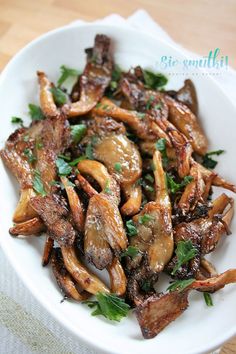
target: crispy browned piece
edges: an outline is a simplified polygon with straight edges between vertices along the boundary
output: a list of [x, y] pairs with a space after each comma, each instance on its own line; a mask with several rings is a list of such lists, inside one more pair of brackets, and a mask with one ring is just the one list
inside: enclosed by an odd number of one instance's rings
[[31, 219], [21, 223], [16, 224], [12, 227], [9, 229], [9, 233], [14, 236], [22, 235], [25, 236], [38, 235], [45, 231], [45, 226], [41, 219], [37, 217], [35, 217]]
[[40, 87], [40, 105], [45, 117], [49, 118], [53, 118], [57, 117], [60, 113], [60, 112], [55, 103], [54, 100], [51, 90], [53, 86], [52, 84], [47, 77], [44, 72], [42, 72], [38, 71], [37, 74]]
[[103, 269], [111, 264], [113, 257], [111, 249], [116, 252], [119, 252], [127, 247], [127, 239], [124, 228], [122, 219], [118, 208], [119, 200], [119, 188], [117, 182], [109, 174], [104, 166], [100, 162], [88, 160], [79, 161], [78, 168], [81, 173], [89, 174], [91, 176], [98, 182], [102, 189], [101, 193], [95, 195], [90, 199], [86, 217], [85, 228], [84, 246], [86, 258], [91, 262], [99, 269]]
[[110, 52], [110, 40], [107, 36], [103, 35], [96, 35], [94, 47], [86, 50], [87, 56], [87, 63], [84, 70], [83, 74], [80, 76], [79, 81], [75, 86], [72, 92], [72, 100], [75, 102], [71, 104], [69, 111], [69, 116], [72, 117], [85, 114], [91, 110], [97, 103], [103, 95], [106, 88], [110, 83], [113, 64], [112, 59]]
[[69, 205], [71, 210], [74, 223], [78, 231], [83, 232], [84, 228], [84, 224], [85, 218], [83, 209], [79, 198], [73, 186], [68, 182], [70, 182], [67, 177], [63, 176], [61, 176], [61, 181], [63, 184], [65, 188], [67, 194]]
[[188, 305], [188, 291], [182, 292], [174, 292], [162, 295], [160, 297], [154, 296], [149, 298], [136, 308], [134, 311], [139, 323], [144, 338], [149, 339], [155, 337], [159, 333], [168, 325], [177, 318], [187, 309]]
[[[133, 221], [137, 229], [137, 236], [130, 238], [130, 245], [137, 247], [142, 252], [147, 254], [149, 268], [155, 272], [160, 272], [169, 261], [173, 253], [173, 249], [174, 245], [173, 238], [171, 216], [171, 206], [166, 185], [165, 174], [163, 170], [160, 151], [156, 151], [153, 157], [154, 173], [156, 189], [156, 198], [155, 202], [148, 202], [140, 213], [133, 217]], [[135, 257], [130, 264], [134, 269], [140, 262], [140, 257]]]
[[198, 121], [196, 116], [194, 114], [187, 106], [182, 103], [175, 100], [169, 96], [165, 96], [165, 100], [168, 106], [169, 110], [169, 118], [172, 123], [188, 138], [192, 145], [195, 152], [196, 152], [200, 155], [204, 155], [207, 151], [208, 145], [207, 139]]
[[126, 287], [127, 281], [124, 271], [120, 262], [118, 258], [115, 257], [112, 262], [108, 267], [107, 269], [110, 277], [111, 288], [111, 292], [114, 293], [119, 296], [123, 296], [124, 295], [126, 291]]
[[82, 264], [76, 255], [74, 247], [68, 247], [63, 246], [61, 249], [65, 266], [68, 271], [76, 282], [84, 289], [90, 293], [95, 295], [99, 292], [104, 292], [109, 293], [109, 290], [103, 282], [96, 276], [87, 270], [83, 264], [82, 266]]
[[46, 239], [45, 241], [43, 254], [42, 259], [42, 266], [45, 266], [49, 263], [52, 252], [53, 251], [54, 241], [49, 235], [46, 235]]
[[62, 154], [69, 145], [71, 141], [70, 134], [70, 130], [68, 122], [63, 112], [54, 119], [46, 119], [43, 123], [43, 127], [41, 135], [38, 139], [41, 144], [42, 145], [36, 144], [36, 158], [37, 156], [36, 168], [40, 173], [41, 179], [43, 183], [46, 192], [53, 192], [57, 191], [57, 187], [53, 186], [52, 183], [57, 177], [57, 171], [55, 162], [58, 154]]
[[197, 95], [195, 87], [193, 83], [190, 79], [188, 79], [184, 81], [184, 86], [177, 91], [167, 91], [167, 94], [170, 96], [186, 105], [197, 117], [198, 113], [198, 102]]
[[51, 194], [44, 197], [40, 196], [31, 199], [31, 204], [34, 209], [43, 221], [50, 235], [54, 240], [58, 242], [61, 247], [63, 245], [68, 246], [72, 246], [75, 240], [76, 232], [71, 224], [67, 219], [68, 215], [68, 210], [64, 200], [55, 194]]
[[201, 254], [206, 254], [212, 252], [215, 248], [219, 241], [221, 236], [225, 233], [227, 233], [233, 214], [233, 200], [224, 194], [223, 194], [214, 200], [212, 209], [208, 212], [208, 217], [204, 218], [200, 218], [192, 221], [188, 223], [181, 223], [176, 226], [174, 236], [176, 242], [183, 240], [191, 240], [195, 244], [200, 245], [201, 249]]
[[77, 301], [83, 301], [87, 299], [90, 295], [90, 294], [85, 291], [84, 290], [81, 294], [76, 287], [76, 285], [67, 269], [65, 268], [61, 252], [59, 248], [55, 248], [53, 252], [51, 259], [51, 262], [53, 273], [56, 279], [57, 283], [59, 287], [66, 297], [67, 298], [71, 298]]

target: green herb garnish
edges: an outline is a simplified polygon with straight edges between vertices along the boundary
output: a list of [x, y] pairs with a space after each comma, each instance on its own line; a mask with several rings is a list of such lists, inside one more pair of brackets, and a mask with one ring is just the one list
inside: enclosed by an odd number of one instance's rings
[[52, 92], [55, 103], [59, 105], [60, 106], [64, 105], [66, 103], [67, 99], [67, 98], [65, 94], [60, 88], [53, 87], [49, 90]]
[[106, 180], [104, 191], [104, 193], [109, 194], [111, 194], [110, 185], [110, 180]]
[[46, 197], [46, 190], [45, 192], [44, 187], [41, 179], [41, 175], [39, 171], [38, 170], [34, 170], [33, 188], [37, 193], [44, 197], [45, 195]]
[[58, 174], [61, 176], [66, 176], [70, 174], [72, 170], [72, 167], [63, 159], [59, 157], [56, 160], [56, 165], [58, 170]]
[[23, 122], [22, 118], [14, 116], [12, 117], [11, 118], [11, 123], [15, 124], [19, 124], [22, 128], [23, 126]]
[[86, 159], [87, 158], [84, 154], [83, 156], [81, 156], [68, 163], [70, 166], [75, 166], [81, 161]]
[[155, 73], [149, 70], [143, 70], [144, 79], [146, 87], [152, 89], [157, 90], [155, 89], [161, 88], [165, 85], [167, 84], [168, 80], [163, 74], [159, 73]]
[[34, 121], [43, 120], [45, 118], [42, 111], [40, 107], [34, 104], [31, 104], [31, 102], [28, 106], [29, 110], [29, 114], [32, 120]]
[[80, 124], [76, 125], [71, 125], [70, 127], [71, 131], [71, 135], [74, 143], [79, 143], [85, 134], [87, 129], [86, 127], [87, 126], [83, 124]]
[[87, 158], [88, 159], [93, 160], [94, 156], [93, 155], [93, 150], [92, 143], [88, 143], [85, 150], [85, 154]]
[[165, 138], [162, 138], [158, 139], [158, 140], [155, 145], [156, 149], [161, 152], [162, 158], [163, 167], [166, 167], [168, 164], [169, 160], [167, 155], [166, 146], [166, 140]]
[[154, 183], [154, 177], [150, 174], [146, 174], [144, 178], [150, 182], [150, 183]]
[[33, 154], [31, 149], [27, 148], [25, 149], [24, 150], [24, 154], [27, 158], [29, 163], [32, 163], [36, 161], [37, 160], [35, 156]]
[[166, 289], [169, 290], [170, 292], [177, 291], [182, 291], [190, 285], [196, 280], [192, 278], [185, 280], [178, 280], [170, 284], [170, 286]]
[[180, 190], [188, 184], [193, 180], [193, 177], [191, 176], [185, 176], [181, 183], [177, 183], [175, 182], [173, 177], [167, 173], [166, 175], [167, 183], [168, 188], [171, 193], [174, 194]]
[[142, 282], [141, 289], [145, 292], [149, 292], [153, 289], [152, 282], [149, 280], [145, 280]]
[[136, 227], [132, 219], [127, 221], [126, 220], [126, 225], [128, 236], [132, 237], [133, 236], [137, 235], [138, 232]]
[[61, 75], [58, 80], [57, 83], [58, 87], [59, 87], [70, 77], [74, 77], [79, 75], [80, 74], [78, 70], [66, 67], [67, 66], [63, 65], [60, 67]]
[[136, 116], [137, 115], [140, 119], [143, 119], [145, 117], [145, 113], [137, 112]]
[[123, 317], [126, 317], [130, 309], [130, 306], [121, 298], [114, 294], [110, 294], [102, 293], [101, 292], [96, 295], [97, 301], [90, 301], [90, 300], [83, 302], [86, 304], [91, 308], [97, 307], [96, 308], [92, 313], [92, 316], [101, 315], [110, 320], [119, 322]]
[[205, 292], [203, 293], [205, 302], [208, 307], [214, 306], [211, 295], [209, 293]]
[[39, 150], [43, 148], [43, 144], [40, 142], [36, 142], [35, 146], [37, 150], [38, 149]]
[[210, 156], [215, 155], [219, 156], [220, 155], [226, 151], [222, 150], [215, 150], [217, 151], [212, 151], [207, 153], [203, 156], [202, 165], [207, 168], [212, 169], [214, 169], [216, 166], [218, 162], [210, 157]]
[[186, 241], [182, 241], [178, 242], [177, 247], [175, 251], [177, 258], [177, 262], [172, 272], [171, 273], [173, 276], [179, 270], [181, 266], [185, 264], [190, 260], [194, 258], [198, 253], [197, 249], [194, 247], [190, 239]]
[[62, 154], [59, 154], [58, 157], [66, 161], [70, 161], [72, 159], [70, 157]]
[[140, 224], [144, 224], [149, 221], [152, 220], [153, 220], [153, 216], [147, 214], [143, 214], [145, 215], [139, 216], [138, 221]]
[[121, 172], [122, 168], [121, 164], [117, 162], [117, 163], [114, 164], [114, 168], [116, 172]]
[[151, 95], [147, 101], [146, 105], [146, 109], [148, 110], [151, 109], [151, 106], [153, 102], [155, 99], [155, 97]]
[[139, 251], [140, 250], [136, 247], [132, 246], [128, 246], [128, 247], [125, 251], [121, 252], [120, 258], [124, 258], [122, 257], [128, 256], [132, 258], [136, 257], [138, 255]]

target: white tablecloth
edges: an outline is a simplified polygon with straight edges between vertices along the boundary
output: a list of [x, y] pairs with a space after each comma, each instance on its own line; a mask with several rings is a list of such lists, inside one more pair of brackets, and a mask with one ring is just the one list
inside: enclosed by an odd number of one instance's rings
[[[29, 354], [33, 353], [48, 354], [95, 354], [95, 352], [74, 339], [61, 325], [52, 318], [32, 296], [18, 277], [16, 273], [7, 260], [0, 248], [0, 350], [0, 354]], [[124, 26], [129, 26], [141, 29], [146, 32], [151, 32], [157, 36], [179, 47], [159, 25], [153, 21], [151, 17], [144, 10], [139, 10], [127, 19], [115, 14], [109, 16], [95, 22], [110, 23], [115, 23]], [[236, 99], [236, 74], [232, 69], [216, 78], [235, 105]], [[180, 49], [192, 58], [196, 55], [182, 48]], [[76, 21], [69, 25], [78, 25], [85, 22], [81, 21]]]

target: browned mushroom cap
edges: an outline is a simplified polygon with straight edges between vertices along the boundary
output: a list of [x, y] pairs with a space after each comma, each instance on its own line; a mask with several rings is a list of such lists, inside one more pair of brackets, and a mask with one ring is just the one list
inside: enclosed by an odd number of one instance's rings
[[149, 298], [136, 308], [134, 311], [139, 323], [144, 338], [149, 339], [155, 337], [159, 333], [168, 325], [177, 318], [187, 309], [188, 305], [188, 291], [181, 292], [173, 292], [163, 295], [159, 297], [153, 296]]
[[75, 252], [74, 247], [68, 247], [62, 246], [61, 249], [65, 266], [67, 270], [71, 275], [76, 282], [84, 289], [90, 293], [92, 294], [96, 294], [99, 292], [104, 292], [109, 293], [109, 290], [101, 280], [96, 276], [87, 270], [84, 265], [80, 262]]
[[110, 277], [111, 287], [111, 292], [116, 294], [116, 295], [120, 296], [124, 295], [126, 291], [126, 287], [127, 281], [124, 271], [120, 262], [118, 258], [115, 257], [112, 262], [111, 265], [109, 265], [107, 269]]
[[188, 79], [184, 81], [184, 86], [177, 91], [174, 97], [175, 98], [179, 101], [183, 103], [197, 116], [198, 112], [198, 102], [197, 95], [195, 87], [193, 83], [190, 79]]
[[53, 86], [51, 82], [48, 79], [44, 72], [37, 71], [39, 72], [37, 72], [40, 88], [40, 105], [43, 112], [45, 116], [51, 118], [55, 117], [59, 115], [59, 110], [56, 105], [54, 101], [53, 95], [51, 91], [51, 90]]
[[175, 241], [178, 242], [182, 240], [191, 240], [194, 244], [197, 243], [201, 248], [201, 252], [203, 255], [211, 252], [214, 250], [223, 234], [228, 233], [228, 229], [233, 215], [233, 202], [232, 198], [230, 198], [223, 194], [214, 201], [212, 210], [210, 210], [207, 217], [197, 219], [187, 223], [181, 223], [175, 226]]
[[[119, 134], [121, 135], [114, 135], [106, 136], [95, 146], [94, 150], [94, 154], [95, 158], [103, 163], [107, 168], [110, 174], [114, 175], [117, 180], [123, 185], [128, 184], [134, 183], [141, 176], [142, 168], [142, 163], [140, 155], [136, 146], [125, 135]], [[116, 168], [117, 164], [120, 168], [118, 169]]]
[[4, 149], [0, 150], [0, 155], [4, 163], [10, 170], [16, 178], [20, 185], [20, 199], [17, 206], [13, 216], [13, 222], [19, 223], [33, 218], [38, 214], [30, 207], [29, 202], [31, 197], [35, 196], [35, 194], [32, 187], [33, 183], [33, 178], [32, 167], [27, 158], [24, 152], [29, 148], [29, 152], [33, 146], [33, 141], [24, 141], [24, 136], [27, 134], [31, 135], [32, 131], [31, 130], [35, 131], [38, 127], [38, 123], [34, 128], [30, 129], [22, 128], [17, 130], [11, 134], [6, 142]]
[[69, 112], [69, 116], [72, 117], [85, 114], [91, 110], [97, 103], [102, 97], [107, 86], [108, 86], [111, 79], [112, 69], [113, 64], [110, 52], [110, 40], [107, 36], [103, 35], [97, 35], [95, 38], [95, 43], [93, 48], [86, 49], [87, 55], [87, 63], [84, 71], [75, 87], [72, 92], [72, 99], [78, 101], [71, 104]]
[[[150, 202], [146, 204], [141, 212], [133, 217], [133, 220], [137, 229], [137, 236], [130, 238], [130, 244], [138, 248], [142, 252], [147, 253], [148, 260], [148, 264], [151, 270], [155, 272], [161, 272], [172, 256], [174, 247], [171, 218], [171, 206], [165, 180], [165, 174], [163, 170], [160, 151], [155, 151], [153, 158], [154, 172], [156, 191], [156, 198], [155, 202]], [[136, 267], [136, 256], [130, 266]]]
[[74, 242], [76, 234], [76, 232], [72, 225], [67, 218], [69, 213], [64, 199], [55, 194], [51, 194], [44, 197], [40, 196], [34, 197], [36, 198], [31, 199], [31, 204], [34, 209], [38, 214], [43, 221], [51, 237], [58, 242], [60, 246], [63, 245], [71, 246]]
[[49, 263], [52, 252], [53, 251], [54, 241], [48, 234], [46, 237], [42, 259], [42, 266], [46, 266]]
[[165, 99], [167, 104], [169, 108], [169, 118], [172, 123], [188, 138], [192, 145], [195, 152], [196, 152], [200, 155], [204, 155], [206, 153], [208, 145], [207, 139], [196, 117], [187, 106], [179, 102], [168, 96], [166, 96]]
[[46, 229], [44, 223], [37, 217], [35, 217], [31, 219], [21, 223], [19, 223], [10, 228], [9, 233], [14, 236], [22, 235], [25, 236], [38, 235], [42, 233]]
[[87, 259], [95, 265], [98, 269], [102, 269], [108, 266], [112, 260], [112, 254], [110, 248], [112, 248], [115, 252], [119, 252], [127, 247], [127, 243], [128, 243], [121, 216], [118, 207], [103, 193], [94, 196], [90, 199], [86, 218], [85, 227], [84, 248]]
[[53, 273], [56, 279], [58, 285], [67, 298], [71, 298], [77, 301], [83, 301], [87, 299], [90, 295], [90, 294], [85, 291], [81, 293], [78, 290], [69, 272], [65, 268], [61, 252], [59, 248], [55, 249], [54, 250], [51, 258], [51, 262]]
[[61, 177], [61, 181], [63, 184], [65, 188], [67, 195], [72, 214], [73, 220], [78, 231], [82, 232], [84, 229], [84, 221], [85, 219], [84, 214], [81, 203], [77, 194], [73, 186], [65, 176]]
[[121, 212], [126, 215], [133, 215], [139, 211], [141, 204], [141, 187], [136, 185], [135, 182], [140, 178], [142, 171], [142, 162], [141, 157], [137, 148], [126, 136], [120, 134], [118, 135], [110, 135], [103, 137], [99, 143], [94, 147], [94, 154], [95, 158], [104, 163], [111, 175], [115, 177], [120, 184], [127, 201], [121, 209]]

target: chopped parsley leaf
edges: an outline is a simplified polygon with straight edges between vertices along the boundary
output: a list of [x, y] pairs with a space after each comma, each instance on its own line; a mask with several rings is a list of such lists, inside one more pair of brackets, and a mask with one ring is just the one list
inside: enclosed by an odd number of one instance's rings
[[130, 309], [130, 307], [126, 302], [125, 304], [125, 300], [121, 298], [114, 294], [110, 294], [98, 292], [96, 296], [97, 301], [93, 301], [89, 300], [84, 302], [86, 304], [91, 308], [95, 308], [96, 309], [92, 312], [92, 316], [101, 315], [110, 320], [119, 322], [122, 318], [127, 316]]

